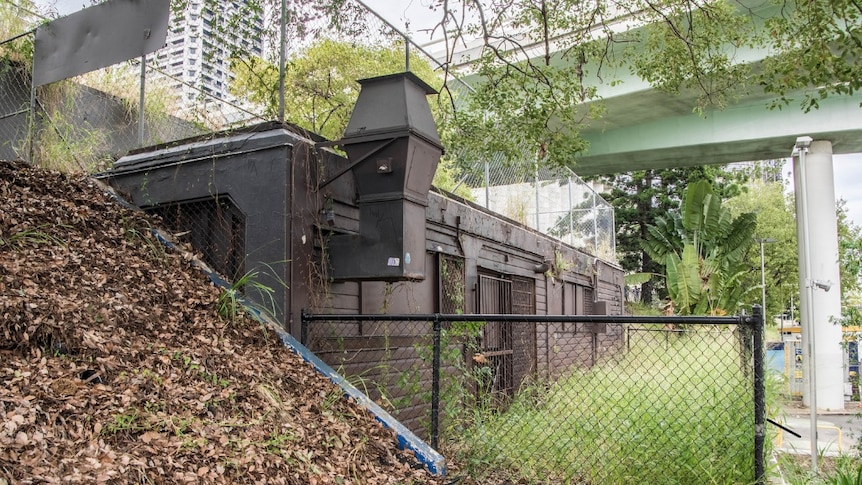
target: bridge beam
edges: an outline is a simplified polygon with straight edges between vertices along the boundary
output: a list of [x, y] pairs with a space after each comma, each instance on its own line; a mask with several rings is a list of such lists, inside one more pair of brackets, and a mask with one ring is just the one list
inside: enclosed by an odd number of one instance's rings
[[[597, 121], [595, 125], [586, 128], [581, 132], [590, 144], [588, 151], [578, 158], [573, 170], [580, 175], [606, 174], [648, 169], [704, 165], [751, 160], [787, 159], [787, 147], [792, 147], [798, 134], [802, 131], [817, 140], [830, 140], [835, 153], [862, 153], [862, 95], [828, 97], [820, 102], [820, 108], [806, 113], [794, 106], [779, 110], [768, 110], [763, 99], [733, 106], [721, 111], [711, 111], [704, 118], [693, 113], [670, 115], [662, 112], [662, 106], [678, 102], [663, 94], [653, 91], [607, 100], [609, 112], [622, 113], [628, 107], [629, 119], [616, 114], [612, 123]], [[642, 110], [648, 110], [656, 114], [651, 117]]]

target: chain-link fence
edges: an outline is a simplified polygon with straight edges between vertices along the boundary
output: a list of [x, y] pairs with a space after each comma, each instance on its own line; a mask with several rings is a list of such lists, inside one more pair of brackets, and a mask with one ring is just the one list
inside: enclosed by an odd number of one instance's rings
[[657, 317], [477, 315], [303, 315], [304, 339], [310, 349], [392, 411], [395, 416], [422, 436], [472, 478], [497, 483], [762, 483], [764, 476], [765, 417], [764, 362], [762, 317], [757, 306], [752, 317]]
[[174, 240], [188, 242], [200, 253], [201, 257], [214, 271], [234, 281], [242, 279], [245, 273], [245, 214], [228, 198], [214, 198], [209, 199], [161, 205], [150, 210], [161, 217], [165, 229], [169, 230]]
[[603, 199], [592, 186], [584, 181], [569, 169], [554, 170], [527, 162], [520, 164], [506, 163], [498, 158], [483, 163], [464, 177], [464, 182], [471, 190], [475, 201], [481, 205], [529, 227], [562, 240], [570, 245], [608, 261], [616, 261], [614, 208]]

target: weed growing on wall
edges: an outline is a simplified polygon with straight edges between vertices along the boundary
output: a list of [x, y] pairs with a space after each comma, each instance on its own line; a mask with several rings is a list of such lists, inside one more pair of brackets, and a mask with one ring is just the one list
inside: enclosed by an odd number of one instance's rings
[[[487, 407], [488, 403], [478, 402], [483, 399], [487, 400], [490, 396], [482, 392], [481, 399], [476, 390], [487, 380], [490, 369], [485, 366], [470, 366], [465, 357], [479, 350], [478, 341], [484, 322], [454, 322], [447, 328], [441, 329], [440, 379], [439, 390], [440, 429], [438, 431], [440, 436], [455, 436], [469, 426], [474, 409]], [[431, 370], [433, 358], [433, 341], [429, 338], [412, 346], [418, 358], [407, 372], [399, 373], [396, 385], [402, 391], [403, 397], [391, 399], [392, 405], [399, 409], [407, 406], [418, 397], [421, 402], [429, 406], [432, 399], [432, 390], [425, 371]], [[430, 413], [423, 415], [420, 422], [430, 436], [431, 430]]]
[[262, 311], [265, 315], [274, 320], [277, 313], [277, 309], [275, 293], [276, 289], [260, 281], [264, 275], [274, 278], [279, 286], [286, 289], [288, 287], [271, 265], [262, 262], [263, 269], [255, 268], [234, 279], [230, 287], [223, 290], [217, 299], [217, 311], [219, 315], [231, 322], [236, 321], [238, 317], [246, 311], [244, 303], [244, 295], [251, 291], [257, 294], [256, 306], [258, 310]]
[[111, 161], [108, 148], [108, 134], [102, 129], [92, 127], [81, 110], [69, 109], [76, 106], [76, 93], [80, 88], [69, 81], [62, 81], [40, 88], [38, 98], [40, 102], [41, 122], [34, 141], [34, 156], [37, 163], [46, 168], [67, 172], [77, 171], [92, 172], [102, 170], [108, 167]]

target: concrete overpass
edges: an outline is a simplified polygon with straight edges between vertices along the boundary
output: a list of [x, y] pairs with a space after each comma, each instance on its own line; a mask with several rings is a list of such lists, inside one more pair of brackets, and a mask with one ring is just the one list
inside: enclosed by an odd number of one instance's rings
[[[832, 154], [861, 153], [862, 147], [862, 94], [831, 96], [819, 101], [819, 108], [806, 112], [798, 105], [805, 92], [790, 93], [797, 101], [779, 109], [767, 107], [776, 95], [755, 90], [740, 96], [737, 102], [722, 110], [710, 110], [701, 115], [693, 112], [698, 96], [690, 92], [671, 94], [655, 89], [627, 72], [604, 77], [623, 81], [615, 84], [599, 84], [604, 113], [602, 118], [583, 128], [581, 133], [589, 142], [589, 150], [581, 155], [574, 166], [575, 172], [582, 175], [617, 173], [636, 170], [789, 158], [793, 152], [799, 259], [800, 300], [804, 356], [805, 404], [822, 409], [839, 410], [844, 408], [844, 367], [841, 329], [833, 320], [841, 316], [840, 277]], [[765, 51], [749, 50], [740, 56], [756, 66], [766, 55]]]
[[[613, 84], [596, 81], [604, 113], [603, 117], [580, 129], [590, 148], [579, 156], [573, 170], [580, 175], [620, 173], [637, 170], [788, 158], [794, 153], [795, 192], [799, 249], [799, 274], [804, 356], [805, 404], [822, 409], [839, 410], [844, 408], [844, 368], [841, 328], [832, 321], [841, 315], [840, 282], [835, 194], [832, 161], [833, 154], [862, 153], [862, 94], [831, 96], [819, 101], [819, 108], [806, 112], [798, 104], [805, 92], [793, 93], [786, 96], [797, 100], [779, 109], [769, 109], [768, 105], [776, 96], [754, 88], [724, 110], [709, 110], [702, 115], [692, 112], [697, 103], [697, 94], [690, 92], [671, 94], [655, 89], [623, 68], [615, 73], [604, 73], [603, 79], [619, 81]], [[750, 63], [754, 68], [767, 54], [766, 50], [749, 49], [735, 54], [736, 61]], [[762, 2], [759, 12], [765, 18], [773, 5]]]
[[820, 108], [806, 113], [797, 105], [786, 106], [782, 109], [768, 109], [765, 95], [751, 96], [722, 111], [710, 111], [703, 116], [693, 113], [694, 96], [674, 96], [648, 88], [604, 98], [606, 115], [581, 132], [590, 144], [589, 151], [579, 157], [574, 169], [580, 175], [615, 173], [652, 168], [678, 167], [731, 162], [789, 158], [797, 136], [806, 135], [831, 142], [833, 154], [862, 153], [862, 94], [853, 96], [831, 96], [820, 102]]
[[795, 192], [799, 247], [799, 273], [801, 310], [805, 361], [814, 364], [814, 374], [804, 365], [804, 404], [835, 411], [844, 408], [844, 367], [841, 329], [832, 319], [841, 315], [840, 283], [836, 211], [832, 154], [862, 153], [862, 95], [829, 97], [821, 101], [819, 109], [805, 113], [798, 105], [786, 106], [782, 109], [767, 109], [768, 97], [763, 94], [749, 96], [724, 110], [709, 111], [703, 117], [692, 112], [696, 100], [693, 95], [671, 95], [645, 87], [604, 96], [606, 115], [581, 133], [590, 143], [590, 150], [581, 156], [574, 167], [577, 174], [607, 174], [654, 168], [679, 167], [742, 161], [790, 158], [800, 137], [811, 137], [812, 143], [795, 151], [794, 162]]

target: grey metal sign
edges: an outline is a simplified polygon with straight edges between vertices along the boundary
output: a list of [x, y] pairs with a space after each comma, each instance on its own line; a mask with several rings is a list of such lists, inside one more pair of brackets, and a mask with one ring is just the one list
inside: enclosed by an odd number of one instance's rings
[[33, 76], [35, 85], [39, 86], [78, 75], [147, 54], [164, 47], [167, 33], [170, 0], [109, 0], [103, 3], [42, 25], [36, 29]]

